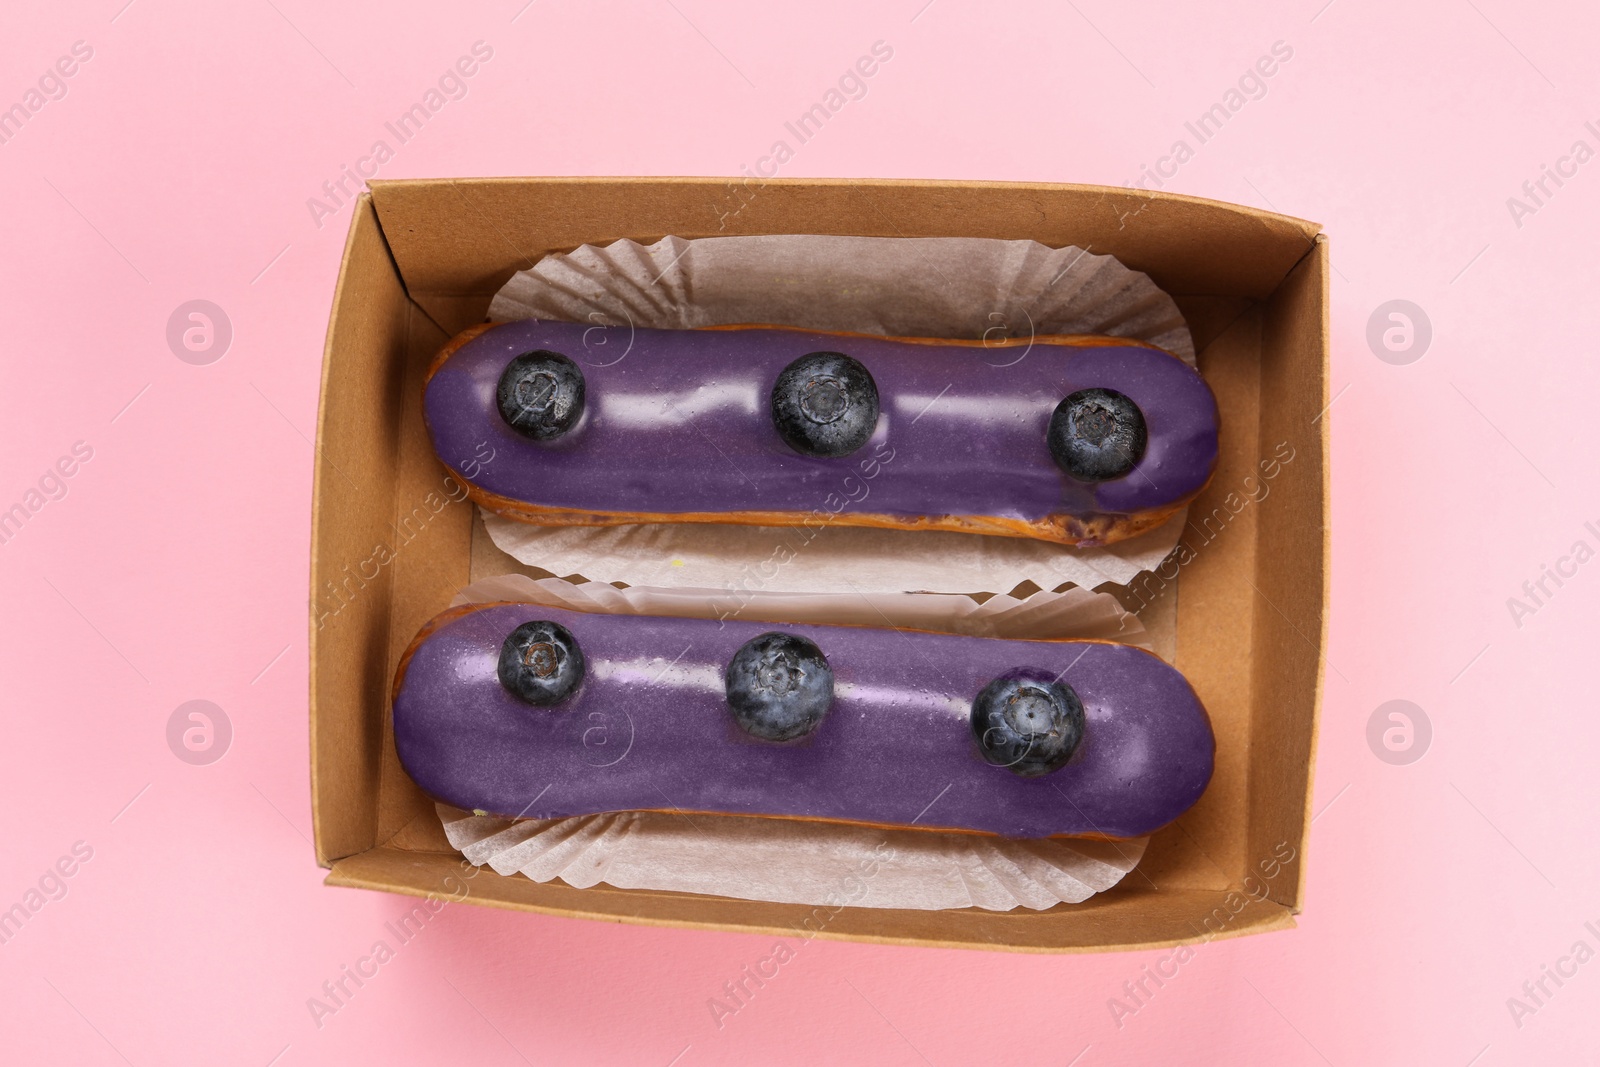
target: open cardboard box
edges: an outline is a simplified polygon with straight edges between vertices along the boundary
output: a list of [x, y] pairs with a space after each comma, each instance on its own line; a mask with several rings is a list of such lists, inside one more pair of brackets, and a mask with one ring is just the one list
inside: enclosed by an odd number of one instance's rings
[[[1123, 188], [978, 182], [782, 180], [736, 186], [722, 179], [516, 179], [376, 181], [355, 206], [327, 335], [317, 440], [311, 561], [310, 730], [316, 851], [329, 883], [590, 919], [894, 943], [1049, 952], [1148, 948], [1290, 927], [1301, 903], [1327, 600], [1328, 249], [1317, 225], [1238, 206]], [[1223, 411], [1220, 463], [1212, 485], [1195, 504], [1181, 554], [1135, 583], [1131, 604], [1176, 601], [1176, 661], [1209, 708], [1218, 738], [1215, 778], [1198, 805], [1153, 838], [1141, 865], [1117, 887], [1084, 903], [1035, 912], [840, 910], [598, 886], [584, 890], [481, 870], [467, 880], [431, 804], [399, 766], [389, 726], [389, 686], [398, 657], [415, 632], [471, 580], [518, 566], [486, 543], [471, 504], [452, 500], [421, 420], [420, 388], [427, 363], [452, 334], [483, 320], [491, 297], [510, 275], [548, 254], [615, 240], [772, 233], [1019, 238], [1113, 254], [1173, 295], [1191, 324], [1200, 363]], [[1261, 464], [1293, 454], [1268, 481]]]

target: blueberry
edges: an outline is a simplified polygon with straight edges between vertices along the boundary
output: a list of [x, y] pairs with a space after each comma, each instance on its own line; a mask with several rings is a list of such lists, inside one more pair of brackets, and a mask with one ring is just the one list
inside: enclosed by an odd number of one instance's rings
[[1125, 395], [1108, 389], [1092, 388], [1075, 392], [1063, 399], [1053, 412], [1047, 434], [1048, 445], [1055, 462], [1067, 473], [1080, 481], [1097, 482], [1121, 477], [1129, 473], [1144, 455], [1148, 438], [1146, 423], [1138, 406]]
[[510, 361], [500, 377], [497, 389], [497, 404], [502, 418], [515, 431], [534, 440], [551, 440], [567, 432], [577, 423], [584, 410], [586, 387], [582, 371], [571, 359], [559, 353], [541, 349], [519, 355]]
[[861, 362], [838, 352], [813, 352], [790, 363], [777, 378], [771, 393], [772, 419], [780, 435], [789, 446], [801, 454], [819, 457], [841, 457], [856, 451], [869, 440], [878, 422], [879, 398], [875, 381]]
[[1021, 672], [992, 680], [973, 702], [969, 723], [983, 758], [989, 763], [1005, 767], [1022, 777], [1035, 777], [1054, 771], [1067, 762], [1082, 740], [1086, 722], [1082, 702], [1071, 686]]
[[779, 632], [767, 632], [745, 643], [731, 659], [725, 673], [727, 699], [738, 726], [754, 737], [772, 741], [788, 741], [814, 731], [832, 704], [834, 684], [833, 672], [819, 646], [805, 637]]
[[540, 620], [527, 622], [517, 627], [506, 639], [500, 651], [497, 673], [502, 686], [526, 703], [537, 706], [550, 706], [565, 700], [579, 685], [585, 676], [585, 659], [572, 633], [558, 623]]

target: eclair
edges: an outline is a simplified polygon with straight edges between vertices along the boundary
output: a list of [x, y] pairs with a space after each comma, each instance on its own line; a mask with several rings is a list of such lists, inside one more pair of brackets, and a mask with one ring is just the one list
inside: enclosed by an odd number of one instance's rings
[[1198, 800], [1212, 776], [1215, 743], [1207, 711], [1182, 674], [1151, 653], [1111, 642], [1004, 640], [900, 630], [579, 613], [523, 602], [452, 608], [426, 625], [400, 659], [392, 699], [393, 735], [402, 766], [425, 794], [461, 808], [505, 817], [550, 819], [628, 810], [776, 817], [1036, 838], [1055, 836], [1124, 839], [1148, 834], [1177, 819]]
[[531, 320], [473, 327], [442, 349], [427, 375], [423, 410], [435, 449], [482, 507], [510, 518], [552, 526], [703, 522], [785, 526], [830, 523], [911, 530], [949, 530], [1090, 546], [1120, 541], [1163, 524], [1206, 486], [1218, 460], [1218, 410], [1212, 391], [1194, 369], [1165, 350], [1112, 337], [1040, 337], [992, 343], [882, 337], [757, 326], [661, 330]]

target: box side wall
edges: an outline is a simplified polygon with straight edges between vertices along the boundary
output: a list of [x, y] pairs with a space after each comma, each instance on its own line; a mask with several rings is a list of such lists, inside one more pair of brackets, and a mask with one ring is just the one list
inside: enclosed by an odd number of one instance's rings
[[397, 352], [405, 348], [409, 320], [415, 313], [402, 287], [369, 198], [364, 195], [355, 207], [335, 294], [325, 348], [318, 420], [313, 495], [310, 582], [310, 734], [312, 801], [317, 858], [324, 867], [339, 857], [366, 850], [374, 845], [379, 777], [379, 743], [386, 707], [383, 694], [393, 573], [367, 563], [395, 508], [395, 434], [402, 394]]
[[492, 294], [513, 273], [550, 252], [627, 238], [649, 243], [668, 235], [689, 238], [776, 233], [810, 233], [893, 237], [974, 236], [1034, 240], [1052, 246], [1074, 245], [1116, 257], [1169, 291], [1267, 298], [1307, 249], [1319, 227], [1312, 223], [1215, 201], [1114, 187], [1012, 183], [789, 179], [742, 183], [712, 178], [598, 178], [590, 179], [481, 179], [372, 182], [375, 203], [412, 297], [452, 333], [480, 320]]
[[1210, 717], [1217, 744], [1213, 779], [1197, 804], [1174, 824], [1154, 837], [1139, 870], [1162, 887], [1220, 889], [1239, 886], [1246, 860], [1252, 718], [1251, 678], [1239, 665], [1248, 662], [1253, 643], [1254, 609], [1248, 579], [1255, 567], [1257, 513], [1243, 489], [1257, 468], [1261, 318], [1254, 308], [1239, 316], [1199, 353], [1199, 365], [1223, 410], [1217, 471], [1205, 491], [1193, 503], [1177, 549], [1160, 568], [1140, 575], [1129, 587], [1135, 607], [1175, 588], [1177, 595], [1177, 667], [1191, 683]]
[[[397, 448], [393, 478], [396, 487], [393, 520], [384, 540], [395, 582], [390, 605], [389, 641], [383, 655], [386, 684], [380, 749], [381, 769], [376, 840], [386, 843], [415, 823], [424, 843], [443, 839], [442, 830], [433, 805], [403, 770], [394, 745], [388, 682], [395, 676], [402, 654], [425, 623], [446, 607], [455, 594], [470, 582], [470, 555], [475, 506], [466, 496], [466, 487], [450, 473], [434, 451], [423, 415], [422, 399], [427, 369], [447, 338], [430, 319], [418, 315], [413, 322], [407, 350], [394, 356], [403, 373], [403, 402], [394, 424]], [[452, 466], [465, 472], [497, 461], [487, 442], [475, 453], [449, 457]]]
[[1291, 273], [1268, 306], [1263, 337], [1261, 435], [1264, 448], [1291, 448], [1295, 458], [1273, 485], [1271, 498], [1261, 507], [1260, 566], [1255, 577], [1257, 636], [1254, 652], [1255, 718], [1249, 854], [1254, 865], [1286, 862], [1288, 877], [1279, 872], [1269, 883], [1274, 899], [1298, 911], [1303, 891], [1305, 839], [1308, 835], [1315, 741], [1325, 663], [1329, 577], [1329, 420], [1328, 245], [1320, 237], [1313, 251]]
[[814, 907], [663, 892], [618, 890], [604, 884], [579, 891], [559, 882], [539, 883], [521, 876], [501, 876], [488, 869], [464, 869], [460, 855], [381, 848], [336, 862], [327, 884], [388, 891], [560, 916], [655, 926], [726, 930], [779, 936], [987, 950], [1050, 953], [1147, 949], [1223, 938], [1293, 926], [1289, 911], [1269, 900], [1258, 901], [1217, 890], [1115, 890], [1078, 905], [1060, 905], [1047, 912], [991, 912], [975, 909], [932, 911]]

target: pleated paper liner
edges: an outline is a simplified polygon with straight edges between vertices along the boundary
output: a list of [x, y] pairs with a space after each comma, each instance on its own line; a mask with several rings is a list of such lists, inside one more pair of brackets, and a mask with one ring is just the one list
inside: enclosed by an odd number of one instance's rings
[[[1148, 841], [1016, 840], [987, 835], [863, 827], [800, 820], [630, 811], [543, 821], [476, 815], [439, 802], [436, 807], [450, 844], [476, 864], [542, 881], [558, 879], [580, 889], [602, 882], [618, 887], [669, 890], [787, 903], [908, 909], [1051, 907], [1061, 902], [1078, 903], [1118, 883], [1140, 860]], [[1144, 627], [1109, 595], [1074, 589], [1017, 599], [1003, 594], [979, 603], [968, 596], [898, 593], [822, 595], [754, 594], [737, 614], [741, 620], [891, 626], [982, 636], [1104, 639], [1150, 647]], [[713, 591], [612, 586], [504, 575], [475, 582], [457, 595], [452, 605], [514, 600], [579, 611], [716, 618], [722, 610]]]
[[[679, 329], [746, 322], [885, 335], [994, 340], [1052, 334], [1094, 334], [1129, 338], [1160, 346], [1194, 366], [1193, 341], [1175, 302], [1144, 274], [1130, 270], [1112, 257], [1024, 240], [775, 235], [687, 240], [669, 236], [647, 247], [628, 240], [546, 257], [508, 280], [489, 306], [492, 320], [545, 318], [602, 325]], [[772, 591], [915, 591], [1003, 594], [1028, 581], [1048, 590], [1069, 582], [1091, 589], [1105, 583], [1128, 584], [1142, 571], [1154, 569], [1177, 545], [1187, 515], [1186, 509], [1154, 531], [1105, 548], [1077, 548], [1023, 539], [969, 534], [828, 526], [804, 530], [806, 567], [787, 567], [763, 588]], [[498, 547], [526, 565], [598, 581], [702, 588], [735, 585], [795, 540], [795, 531], [760, 527], [665, 523], [625, 527], [540, 527], [486, 515], [486, 528]], [[1027, 347], [995, 349], [990, 358], [999, 365], [1031, 356]], [[588, 358], [606, 361], [612, 354], [595, 349]]]

